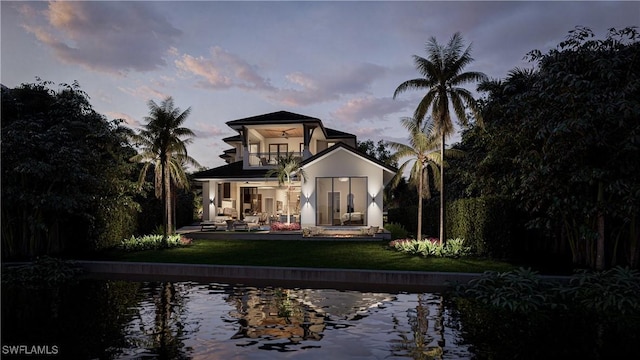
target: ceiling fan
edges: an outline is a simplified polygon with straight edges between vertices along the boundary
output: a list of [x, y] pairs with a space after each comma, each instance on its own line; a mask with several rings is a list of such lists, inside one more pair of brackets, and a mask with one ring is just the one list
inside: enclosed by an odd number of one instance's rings
[[284, 130], [282, 131], [281, 136], [283, 138], [288, 139], [289, 135], [287, 133], [288, 131], [296, 129], [294, 128], [289, 128], [291, 129]]

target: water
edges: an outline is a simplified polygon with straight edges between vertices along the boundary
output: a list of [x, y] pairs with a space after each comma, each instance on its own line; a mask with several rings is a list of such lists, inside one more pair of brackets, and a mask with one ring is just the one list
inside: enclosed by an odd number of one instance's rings
[[280, 358], [295, 359], [389, 359], [404, 358], [427, 359], [467, 359], [472, 357], [467, 348], [459, 344], [459, 335], [456, 329], [449, 327], [450, 314], [440, 293], [386, 293], [323, 289], [236, 286], [214, 283], [180, 282], [145, 282], [94, 280], [83, 280], [79, 285], [47, 290], [33, 290], [22, 288], [2, 289], [2, 345], [56, 345], [61, 358], [148, 359], [266, 359]]

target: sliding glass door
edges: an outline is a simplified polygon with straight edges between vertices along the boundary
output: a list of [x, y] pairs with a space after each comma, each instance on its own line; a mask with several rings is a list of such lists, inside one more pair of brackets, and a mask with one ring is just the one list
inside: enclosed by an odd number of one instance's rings
[[325, 177], [316, 179], [316, 224], [324, 226], [352, 226], [367, 225], [366, 216], [366, 212], [368, 203], [367, 186], [367, 177]]

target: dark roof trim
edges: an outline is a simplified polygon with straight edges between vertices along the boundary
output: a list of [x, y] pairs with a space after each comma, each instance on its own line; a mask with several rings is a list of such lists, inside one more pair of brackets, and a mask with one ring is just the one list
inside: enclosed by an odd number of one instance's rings
[[356, 138], [356, 135], [325, 127], [325, 134], [327, 139], [340, 138]]
[[239, 135], [233, 135], [235, 136], [230, 136], [222, 139], [222, 141], [226, 143], [233, 142], [240, 142], [242, 141], [242, 137]]
[[194, 179], [247, 179], [251, 178], [255, 179], [258, 178], [267, 179], [266, 174], [269, 169], [243, 169], [243, 161], [238, 161], [232, 163], [195, 173], [192, 175]]
[[276, 112], [260, 115], [230, 121], [225, 123], [230, 127], [237, 130], [245, 125], [268, 124], [279, 124], [302, 123], [321, 123], [320, 119], [315, 118], [304, 115], [283, 111]]

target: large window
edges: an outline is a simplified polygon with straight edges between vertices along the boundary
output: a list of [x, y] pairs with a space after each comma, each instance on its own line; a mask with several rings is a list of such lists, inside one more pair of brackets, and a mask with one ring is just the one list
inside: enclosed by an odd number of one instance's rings
[[366, 215], [367, 207], [367, 177], [325, 177], [316, 179], [316, 224], [326, 226], [352, 226], [367, 225]]
[[270, 144], [269, 147], [269, 159], [270, 163], [276, 163], [276, 162], [279, 157], [283, 157], [287, 155], [288, 149], [288, 144]]

